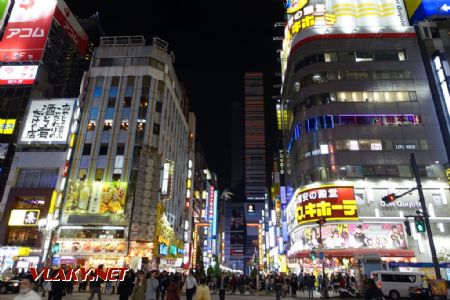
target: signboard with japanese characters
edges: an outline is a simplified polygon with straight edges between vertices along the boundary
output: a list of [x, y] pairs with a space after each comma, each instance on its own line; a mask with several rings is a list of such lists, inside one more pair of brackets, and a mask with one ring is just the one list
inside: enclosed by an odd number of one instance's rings
[[0, 134], [4, 134], [9, 135], [13, 134], [15, 126], [16, 120], [17, 119], [0, 119]]
[[294, 195], [295, 202], [297, 206], [296, 211], [296, 219], [298, 224], [303, 224], [317, 221], [320, 217], [324, 217], [327, 220], [358, 220], [357, 209], [357, 204], [354, 193], [354, 188], [350, 186], [345, 186], [326, 185], [316, 188], [301, 190], [303, 189], [298, 189]]
[[40, 210], [33, 210], [19, 209], [15, 209], [11, 211], [11, 212], [8, 224], [10, 226], [37, 226], [37, 223], [39, 219]]
[[20, 142], [25, 143], [58, 143], [62, 144], [67, 143], [69, 131], [71, 124], [76, 99], [71, 99], [58, 99], [32, 100], [28, 112], [25, 125], [22, 131]]

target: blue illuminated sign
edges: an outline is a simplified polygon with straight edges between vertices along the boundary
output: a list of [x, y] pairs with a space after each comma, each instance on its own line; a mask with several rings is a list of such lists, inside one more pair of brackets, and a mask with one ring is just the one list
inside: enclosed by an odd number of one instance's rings
[[411, 22], [412, 23], [423, 20], [429, 17], [436, 16], [450, 16], [450, 0], [407, 0], [405, 2]]

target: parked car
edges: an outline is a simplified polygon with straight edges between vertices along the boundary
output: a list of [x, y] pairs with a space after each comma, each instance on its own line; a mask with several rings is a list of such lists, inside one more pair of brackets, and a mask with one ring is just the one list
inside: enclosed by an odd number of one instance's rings
[[393, 300], [396, 300], [400, 298], [410, 298], [411, 296], [410, 291], [416, 292], [415, 288], [421, 289], [422, 287], [423, 274], [418, 272], [409, 272], [387, 271], [375, 271], [371, 273], [371, 277], [373, 278], [385, 297], [388, 297]]
[[16, 275], [16, 277], [12, 279], [2, 280], [0, 282], [0, 294], [6, 294], [10, 292], [13, 293], [19, 293], [20, 283], [18, 279]]

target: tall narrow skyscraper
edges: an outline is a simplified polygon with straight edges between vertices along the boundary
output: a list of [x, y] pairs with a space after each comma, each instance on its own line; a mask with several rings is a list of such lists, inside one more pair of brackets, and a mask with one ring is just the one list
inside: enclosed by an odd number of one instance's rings
[[245, 201], [265, 201], [266, 185], [265, 143], [264, 103], [263, 73], [245, 73], [245, 94], [244, 105], [245, 127]]
[[[255, 257], [262, 263], [262, 234], [260, 221], [262, 220], [265, 207], [266, 197], [266, 168], [265, 153], [266, 149], [265, 140], [264, 97], [263, 80], [263, 73], [245, 73], [245, 80], [244, 117], [244, 151], [245, 155], [244, 170], [244, 194], [245, 198], [244, 203], [246, 229], [244, 253], [245, 266], [250, 266]], [[249, 274], [254, 266], [245, 269], [246, 274]]]

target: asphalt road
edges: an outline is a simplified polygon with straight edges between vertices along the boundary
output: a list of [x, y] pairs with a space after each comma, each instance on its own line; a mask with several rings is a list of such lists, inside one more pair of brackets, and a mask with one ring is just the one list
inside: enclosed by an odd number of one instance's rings
[[[226, 294], [225, 300], [237, 300], [241, 299], [250, 300], [275, 300], [275, 296], [257, 295], [230, 295]], [[63, 297], [63, 300], [88, 300], [90, 293], [82, 293], [74, 292], [74, 294]], [[118, 300], [120, 296], [116, 295], [103, 295], [101, 300]], [[12, 294], [5, 295], [0, 295], [0, 300], [13, 300], [16, 295]], [[309, 299], [304, 295], [300, 295], [299, 297], [295, 298], [290, 297], [282, 298], [287, 300], [300, 299], [298, 300]], [[212, 300], [219, 300], [219, 295], [212, 295]], [[314, 295], [316, 299], [320, 298], [319, 293]], [[181, 299], [184, 300], [187, 298], [183, 295]], [[97, 300], [97, 296], [95, 296], [93, 300]], [[43, 297], [42, 300], [46, 300], [47, 299]], [[339, 299], [341, 298], [336, 298]]]

